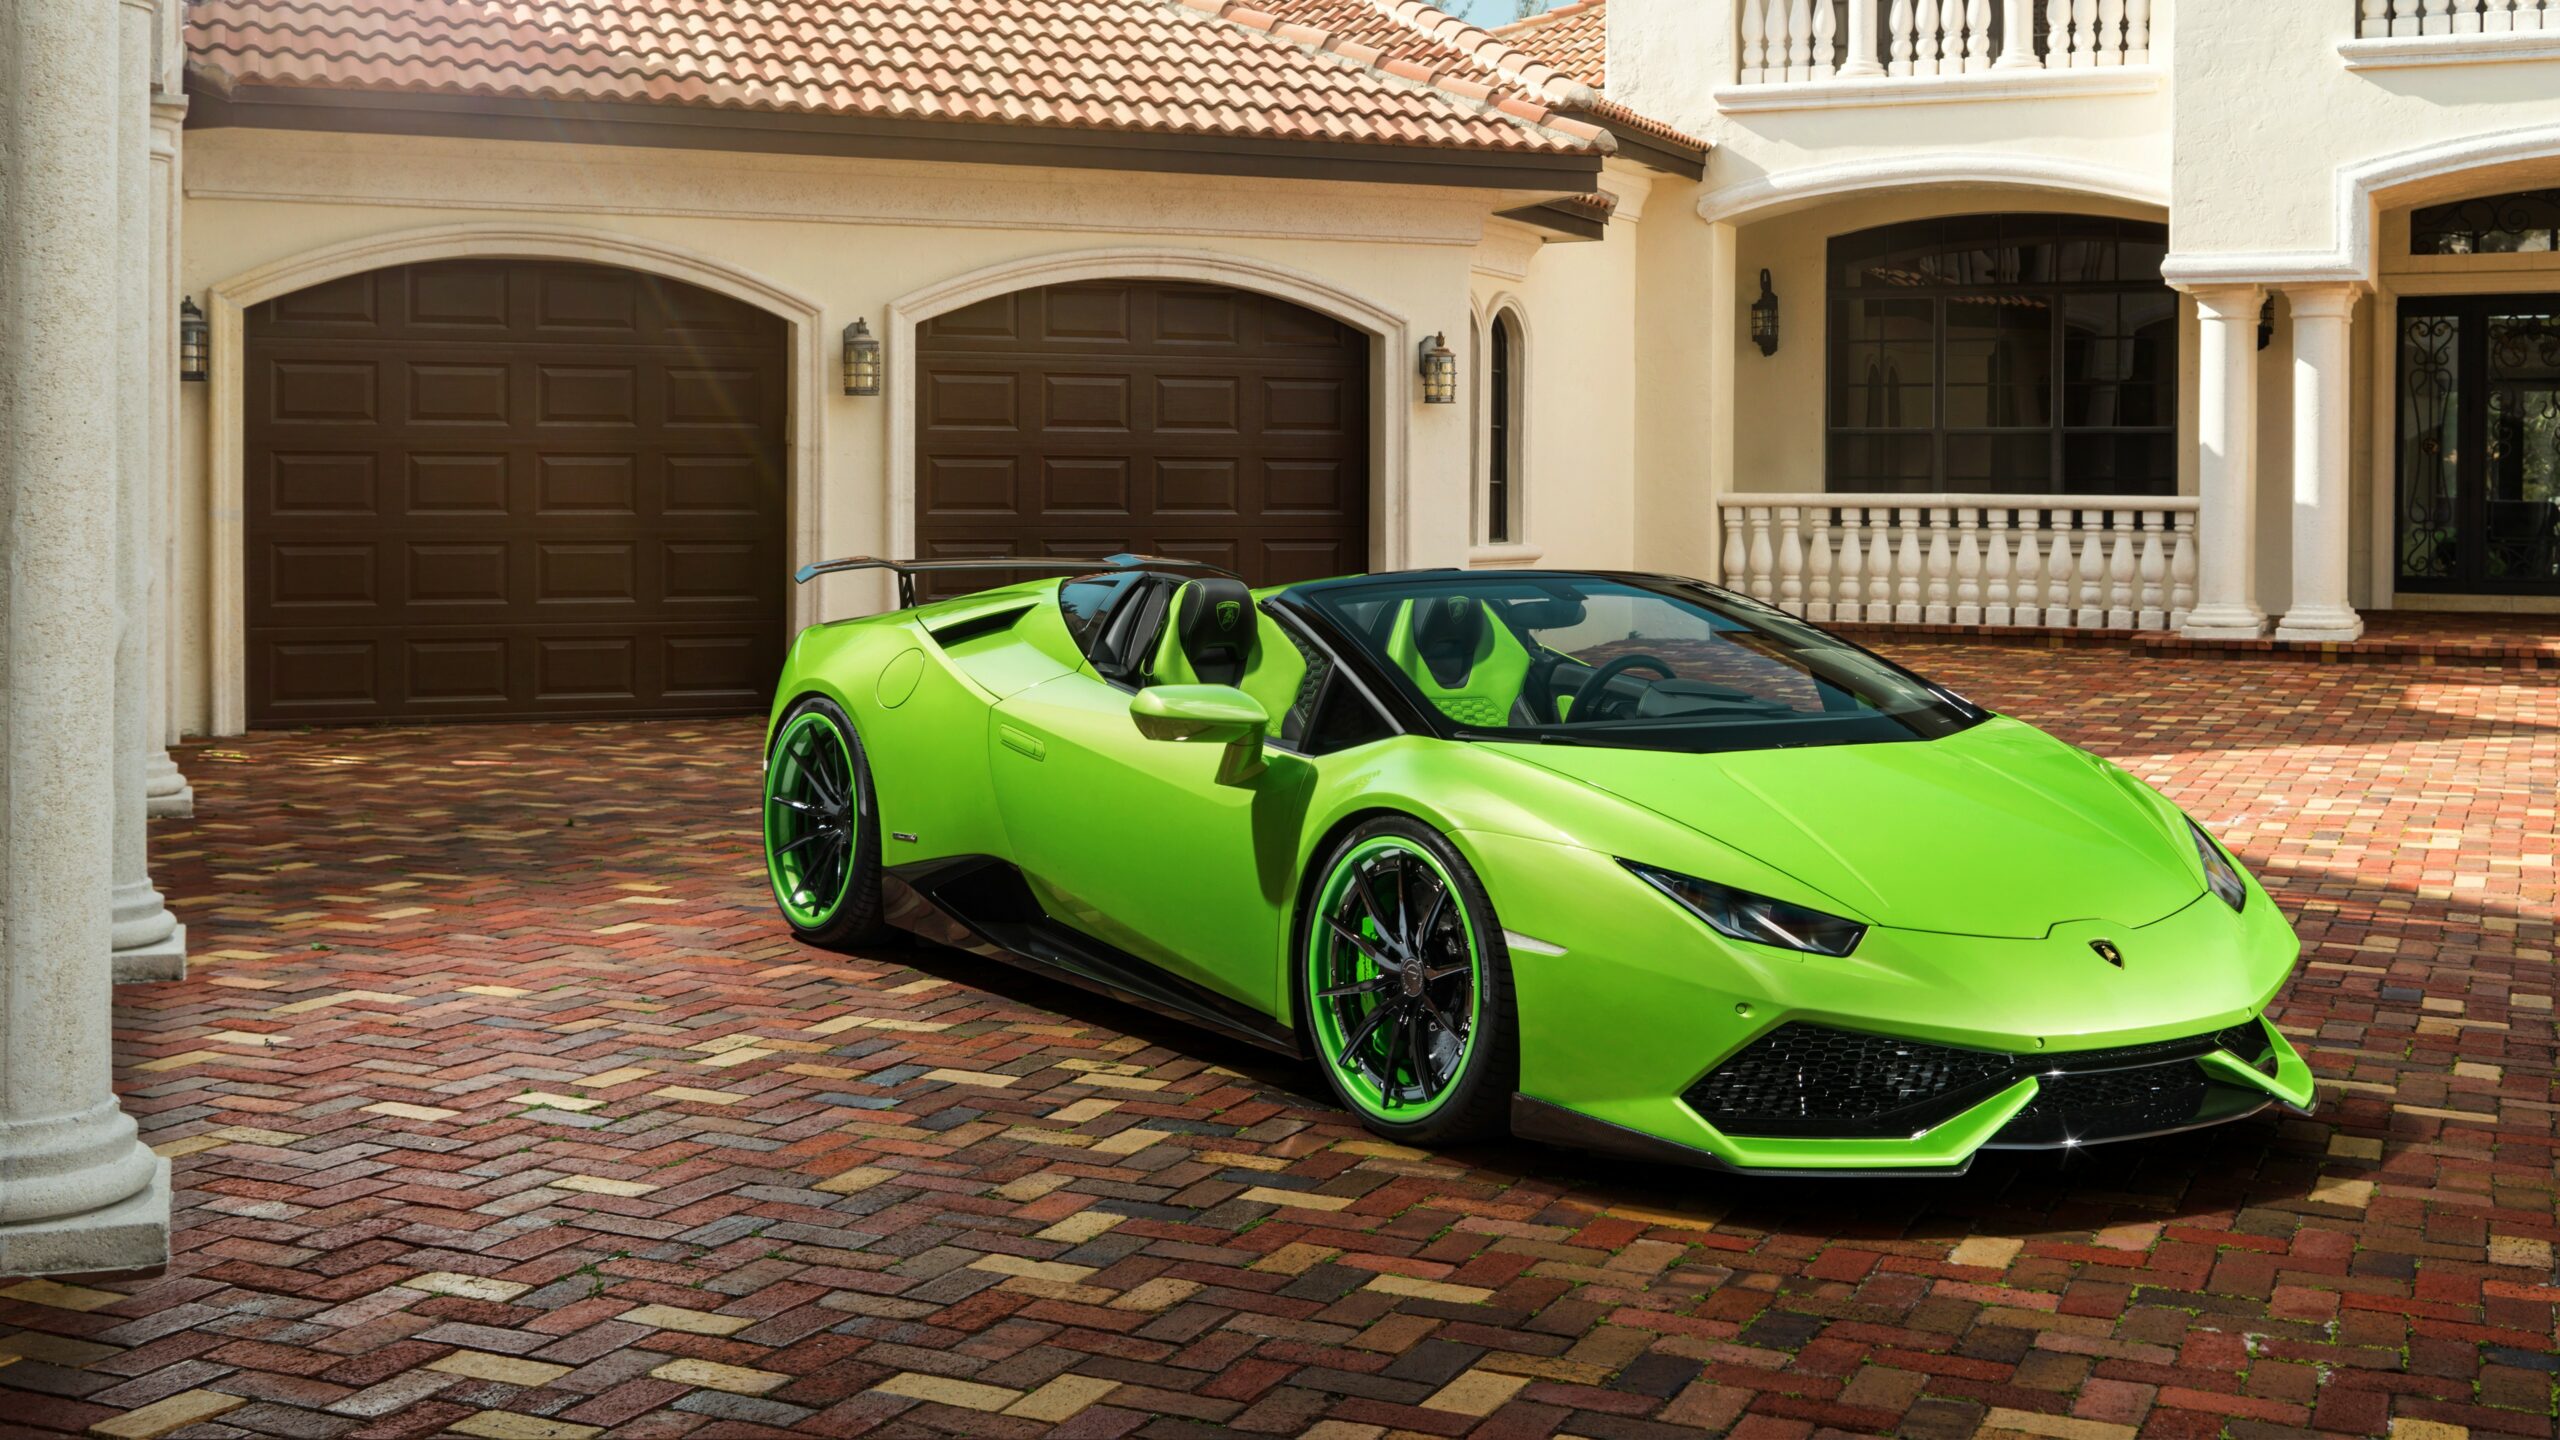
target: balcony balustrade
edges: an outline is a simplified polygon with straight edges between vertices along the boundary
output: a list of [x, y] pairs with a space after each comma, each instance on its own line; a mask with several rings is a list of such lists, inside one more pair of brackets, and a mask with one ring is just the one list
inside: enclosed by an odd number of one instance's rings
[[[2150, 64], [2152, 0], [1739, 0], [1740, 84], [1762, 85], [1956, 76], [1997, 72], [2095, 70]], [[2438, 6], [2463, 0], [2433, 0]]]
[[2358, 38], [2371, 39], [2448, 35], [2520, 33], [2560, 35], [2560, 0], [2355, 0]]
[[1723, 584], [1816, 623], [1927, 624], [2157, 630], [2177, 627], [2195, 602], [2197, 500], [2187, 497], [1852, 494], [1732, 494], [1719, 501], [1724, 523]]

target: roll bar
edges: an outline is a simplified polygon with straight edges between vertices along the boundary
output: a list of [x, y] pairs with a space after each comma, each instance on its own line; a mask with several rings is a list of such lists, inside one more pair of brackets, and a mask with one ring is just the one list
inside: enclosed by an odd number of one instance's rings
[[943, 572], [1035, 570], [1069, 574], [1108, 569], [1184, 569], [1238, 578], [1232, 570], [1206, 562], [1124, 552], [1098, 559], [1008, 556], [937, 559], [892, 559], [868, 556], [855, 556], [803, 564], [794, 574], [794, 583], [803, 584], [822, 575], [859, 570], [887, 570], [896, 574], [900, 609], [914, 607], [914, 575]]

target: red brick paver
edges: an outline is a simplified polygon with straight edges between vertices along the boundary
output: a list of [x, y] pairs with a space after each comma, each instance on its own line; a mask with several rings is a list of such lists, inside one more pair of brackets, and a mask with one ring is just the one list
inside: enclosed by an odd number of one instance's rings
[[1375, 1143], [1320, 1098], [1318, 1077], [1177, 1026], [942, 950], [831, 956], [794, 946], [767, 911], [752, 838], [753, 724], [504, 727], [262, 736], [191, 752], [200, 818], [159, 830], [159, 874], [192, 925], [193, 979], [121, 993], [120, 1084], [179, 1183], [177, 1257], [165, 1275], [0, 1284], [0, 1435], [635, 1437], [882, 1434], [1900, 1435], [2554, 1435], [2554, 928], [2560, 685], [2548, 672], [2165, 659], [1926, 642], [1897, 647], [1921, 669], [2132, 767], [2232, 841], [2299, 923], [2308, 962], [2278, 1011], [2323, 1078], [2321, 1113], [2059, 1158], [1992, 1154], [1955, 1182], [1749, 1182], [1508, 1144], [1435, 1156]]

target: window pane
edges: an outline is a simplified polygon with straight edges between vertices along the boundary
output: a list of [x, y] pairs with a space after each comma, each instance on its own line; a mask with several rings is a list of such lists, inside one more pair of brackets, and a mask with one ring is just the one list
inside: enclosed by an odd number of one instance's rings
[[2176, 490], [2176, 446], [2174, 433], [2120, 434], [2065, 434], [2063, 493], [2077, 495], [2171, 495]]
[[2052, 388], [2051, 306], [2041, 297], [2006, 289], [1949, 297], [1946, 306], [1946, 424], [1952, 427], [2049, 426]]
[[2051, 481], [2051, 431], [2041, 429], [2029, 434], [1950, 433], [1945, 439], [1946, 490], [2000, 493], [2048, 493], [2054, 488]]
[[1847, 300], [1834, 305], [1832, 422], [1837, 426], [1865, 428], [1927, 428], [1935, 422], [1933, 387], [1935, 355], [1932, 302], [1924, 300]]
[[1934, 488], [1931, 477], [1932, 437], [1928, 434], [1833, 433], [1829, 441], [1828, 485], [1833, 491], [1924, 492]]

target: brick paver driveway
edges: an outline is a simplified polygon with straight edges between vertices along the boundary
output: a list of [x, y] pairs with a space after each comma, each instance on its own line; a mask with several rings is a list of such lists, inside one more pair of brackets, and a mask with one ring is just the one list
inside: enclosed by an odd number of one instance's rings
[[1918, 665], [2149, 776], [2238, 847], [2301, 926], [2309, 960], [2278, 1012], [2324, 1080], [2321, 1113], [2075, 1157], [1989, 1156], [1956, 1182], [1746, 1182], [1511, 1145], [1433, 1156], [1372, 1142], [1320, 1098], [1316, 1076], [1112, 1004], [940, 950], [837, 956], [795, 947], [768, 912], [752, 840], [754, 724], [565, 726], [264, 736], [191, 754], [200, 818], [161, 829], [159, 873], [192, 924], [194, 979], [124, 994], [121, 1082], [179, 1182], [177, 1258], [165, 1276], [0, 1284], [0, 1431], [193, 1436], [1075, 1434], [1808, 1434], [2554, 1434], [2554, 923], [2560, 676], [1955, 646], [1905, 646]]

